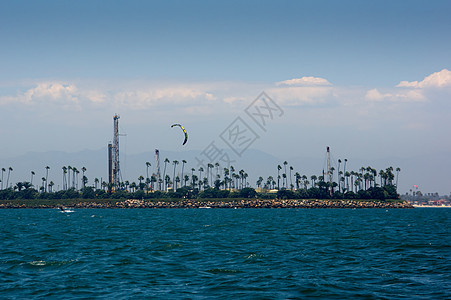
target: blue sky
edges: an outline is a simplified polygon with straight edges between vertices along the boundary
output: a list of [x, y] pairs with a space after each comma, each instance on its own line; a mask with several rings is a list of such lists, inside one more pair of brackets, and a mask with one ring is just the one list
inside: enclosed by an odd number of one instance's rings
[[[284, 109], [283, 117], [274, 121], [253, 147], [280, 157], [315, 157], [321, 160], [326, 144], [337, 150], [337, 156], [386, 160], [388, 164], [396, 164], [396, 158], [434, 159], [450, 152], [451, 82], [450, 1], [129, 1], [1, 1], [0, 7], [0, 133], [3, 141], [0, 147], [0, 163], [7, 164], [7, 158], [31, 151], [100, 149], [111, 139], [111, 119], [115, 112], [121, 114], [121, 125], [127, 133], [128, 152], [133, 153], [158, 147], [164, 149], [178, 147], [166, 125], [172, 122], [184, 123], [192, 132], [189, 150], [202, 149], [219, 135], [264, 90]], [[401, 166], [410, 181], [405, 183], [404, 190], [415, 183], [428, 192], [450, 193], [451, 189], [445, 166], [451, 166], [450, 158], [445, 161], [434, 161], [434, 169], [412, 165]]]

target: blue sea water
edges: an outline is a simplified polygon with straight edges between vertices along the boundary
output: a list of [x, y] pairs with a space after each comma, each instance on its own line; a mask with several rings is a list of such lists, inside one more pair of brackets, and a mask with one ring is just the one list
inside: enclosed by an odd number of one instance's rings
[[63, 213], [55, 209], [0, 209], [0, 299], [56, 298], [153, 299], [283, 299], [307, 298], [344, 299], [451, 299], [451, 264], [450, 209], [417, 208], [413, 209], [144, 209], [76, 209], [71, 213]]

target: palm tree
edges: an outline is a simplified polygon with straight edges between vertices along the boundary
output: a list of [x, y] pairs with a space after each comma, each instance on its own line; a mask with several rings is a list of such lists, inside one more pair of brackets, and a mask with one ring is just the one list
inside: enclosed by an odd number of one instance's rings
[[150, 181], [151, 179], [151, 190], [154, 190], [154, 183], [158, 182], [157, 181], [157, 177], [154, 175], [152, 175]]
[[169, 190], [168, 189], [168, 184], [169, 186], [171, 179], [170, 181], [170, 177], [171, 176], [167, 175], [165, 177], [165, 191]]
[[85, 175], [86, 169], [87, 171], [86, 167], [82, 167], [82, 181], [83, 185], [82, 186], [84, 189], [87, 182], [87, 177]]
[[138, 178], [139, 182], [139, 189], [142, 190], [143, 189], [142, 186], [142, 182], [144, 179], [144, 178], [141, 174]]
[[70, 171], [71, 173], [72, 167], [70, 166], [67, 167], [68, 171], [68, 179], [67, 183], [69, 184], [67, 184], [69, 189], [71, 186], [70, 175]]
[[277, 167], [278, 171], [278, 173], [277, 180], [278, 178], [277, 185], [277, 189], [280, 190], [280, 171], [282, 168], [279, 164]]
[[164, 167], [163, 178], [165, 178], [166, 174], [166, 169], [167, 163], [169, 163], [170, 162], [168, 158], [165, 158], [164, 163]]
[[13, 168], [11, 167], [8, 168], [8, 172], [7, 179], [6, 188], [8, 188], [10, 175], [10, 172], [13, 171]]
[[66, 188], [66, 177], [67, 169], [64, 165], [62, 168], [62, 189], [65, 190]]
[[399, 173], [401, 170], [398, 166], [396, 169], [396, 189], [398, 186], [398, 177]]
[[[346, 191], [349, 191], [349, 178], [351, 175], [352, 174], [348, 171], [346, 171], [344, 175], [346, 179], [346, 185], [345, 183], [346, 187]], [[345, 161], [346, 163], [346, 160]]]
[[33, 186], [32, 181], [33, 183], [33, 177], [35, 174], [35, 172], [33, 171], [31, 171], [31, 181], [30, 182], [31, 186]]
[[284, 171], [285, 177], [284, 175], [285, 181], [284, 179], [285, 184], [284, 182], [283, 184], [285, 188], [287, 184], [287, 179], [286, 181], [287, 175], [287, 169], [286, 169], [288, 162], [286, 161], [284, 161]]
[[296, 172], [294, 176], [295, 176], [296, 190], [300, 189], [299, 188], [299, 182], [301, 178], [301, 174], [300, 176], [299, 172]]
[[293, 190], [293, 186], [294, 187], [292, 183], [292, 175], [293, 167], [291, 166], [289, 167], [290, 173], [290, 184], [291, 190]]
[[148, 179], [149, 177], [149, 168], [151, 165], [151, 163], [150, 162], [146, 162], [146, 174]]
[[[207, 177], [206, 175], [207, 181], [207, 185], [208, 183], [208, 179], [210, 176], [210, 183], [212, 180], [212, 170], [214, 166], [213, 164], [209, 163], [207, 165]], [[211, 182], [210, 187], [212, 184]]]
[[6, 169], [4, 168], [2, 168], [2, 191], [3, 189], [3, 172], [6, 172]]
[[199, 190], [201, 190], [201, 180], [202, 176], [201, 176], [203, 171], [204, 171], [203, 167], [200, 167], [198, 171], [199, 171]]
[[224, 181], [226, 191], [228, 189], [229, 169], [225, 167], [224, 168]]
[[256, 183], [258, 188], [260, 188], [261, 185], [263, 181], [263, 177], [260, 176], [257, 181]]
[[216, 178], [220, 178], [219, 172], [219, 168], [220, 164], [217, 162], [215, 163], [216, 171]]
[[149, 191], [151, 180], [148, 176], [145, 181], [146, 187], [147, 194]]
[[192, 188], [194, 189], [195, 188], [194, 175], [195, 168], [191, 168], [192, 173], [191, 177], [192, 181]]
[[136, 189], [136, 184], [137, 183], [133, 182], [130, 184], [130, 188], [132, 191], [133, 193]]
[[188, 180], [189, 182], [189, 176], [188, 175], [184, 175], [183, 179], [184, 177], [184, 185], [185, 187]]
[[194, 190], [197, 181], [198, 179], [197, 175], [192, 174], [194, 175], [192, 175], [192, 180], [193, 188]]
[[48, 166], [45, 167], [46, 171], [46, 179], [45, 192], [47, 192], [47, 188], [48, 174], [48, 170], [51, 168]]
[[48, 183], [49, 191], [50, 193], [54, 191], [53, 190], [54, 182], [52, 181], [50, 181], [49, 185]]
[[[180, 163], [176, 160], [173, 161], [174, 169], [173, 176], [174, 182], [175, 180], [175, 173], [177, 164], [178, 164]], [[176, 190], [176, 186], [174, 186], [174, 193]]]
[[310, 177], [312, 181], [312, 186], [313, 188], [316, 184], [317, 176], [315, 175], [313, 175]]
[[42, 184], [41, 189], [44, 193], [45, 191], [46, 178], [44, 177], [40, 178], [42, 179]]
[[[181, 174], [182, 178], [185, 178], [183, 174], [184, 174], [184, 165], [188, 162], [186, 160], [182, 160], [182, 169]], [[186, 179], [184, 182], [184, 186], [186, 186]]]
[[1, 179], [2, 185], [1, 183], [1, 188], [3, 191], [3, 173], [7, 170], [4, 168], [0, 169], [2, 170], [2, 175]]
[[180, 182], [180, 178], [178, 175], [175, 179], [174, 186], [174, 190], [175, 192], [177, 188], [177, 184]]

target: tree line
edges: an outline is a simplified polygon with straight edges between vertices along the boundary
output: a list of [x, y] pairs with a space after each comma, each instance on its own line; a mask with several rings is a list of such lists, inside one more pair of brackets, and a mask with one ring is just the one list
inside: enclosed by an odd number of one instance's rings
[[61, 167], [62, 187], [56, 191], [54, 181], [48, 181], [50, 168], [45, 166], [45, 174], [38, 184], [33, 184], [35, 172], [30, 171], [30, 181], [21, 181], [14, 184], [10, 182], [10, 176], [13, 171], [12, 167], [1, 169], [1, 182], [0, 199], [71, 199], [75, 198], [96, 199], [116, 198], [121, 199], [192, 198], [224, 198], [249, 197], [289, 199], [389, 199], [400, 198], [397, 192], [398, 178], [400, 168], [387, 167], [378, 171], [370, 166], [361, 168], [356, 171], [346, 170], [346, 158], [341, 170], [342, 161], [338, 159], [338, 167], [336, 171], [333, 167], [319, 175], [302, 175], [285, 161], [276, 167], [277, 175], [265, 177], [259, 176], [254, 188], [248, 180], [248, 173], [243, 169], [238, 169], [233, 166], [221, 168], [219, 163], [211, 163], [185, 171], [186, 160], [181, 161], [180, 171], [178, 172], [179, 161], [172, 160], [172, 170], [169, 170], [170, 160], [165, 158], [162, 175], [158, 176], [158, 172], [149, 173], [151, 162], [145, 162], [146, 176], [140, 175], [136, 181], [123, 180], [116, 188], [106, 181], [100, 182], [99, 178], [94, 178], [93, 183], [88, 186], [87, 168], [83, 167], [65, 166]]

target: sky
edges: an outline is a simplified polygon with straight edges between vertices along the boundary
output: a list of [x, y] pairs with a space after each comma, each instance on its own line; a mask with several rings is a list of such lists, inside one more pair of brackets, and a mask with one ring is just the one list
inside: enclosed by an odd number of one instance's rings
[[[295, 169], [303, 170], [303, 160], [318, 160], [322, 166], [326, 147], [330, 146], [334, 160], [348, 158], [350, 169], [358, 170], [361, 166], [352, 162], [376, 163], [377, 170], [391, 166], [401, 168], [400, 193], [406, 193], [416, 184], [425, 192], [450, 193], [451, 143], [451, 37], [451, 1], [141, 1], [0, 1], [0, 167], [9, 167], [9, 159], [32, 152], [61, 151], [71, 152], [104, 148], [112, 139], [112, 118], [117, 112], [120, 116], [121, 150], [125, 154], [137, 154], [159, 148], [173, 151], [198, 150], [200, 155], [212, 142], [239, 162], [246, 147], [260, 150], [284, 160], [297, 162]], [[240, 124], [252, 135], [240, 141], [231, 140], [230, 132]], [[189, 132], [189, 142], [182, 147], [180, 133], [169, 126], [181, 122]], [[266, 117], [254, 115], [265, 110]]]

